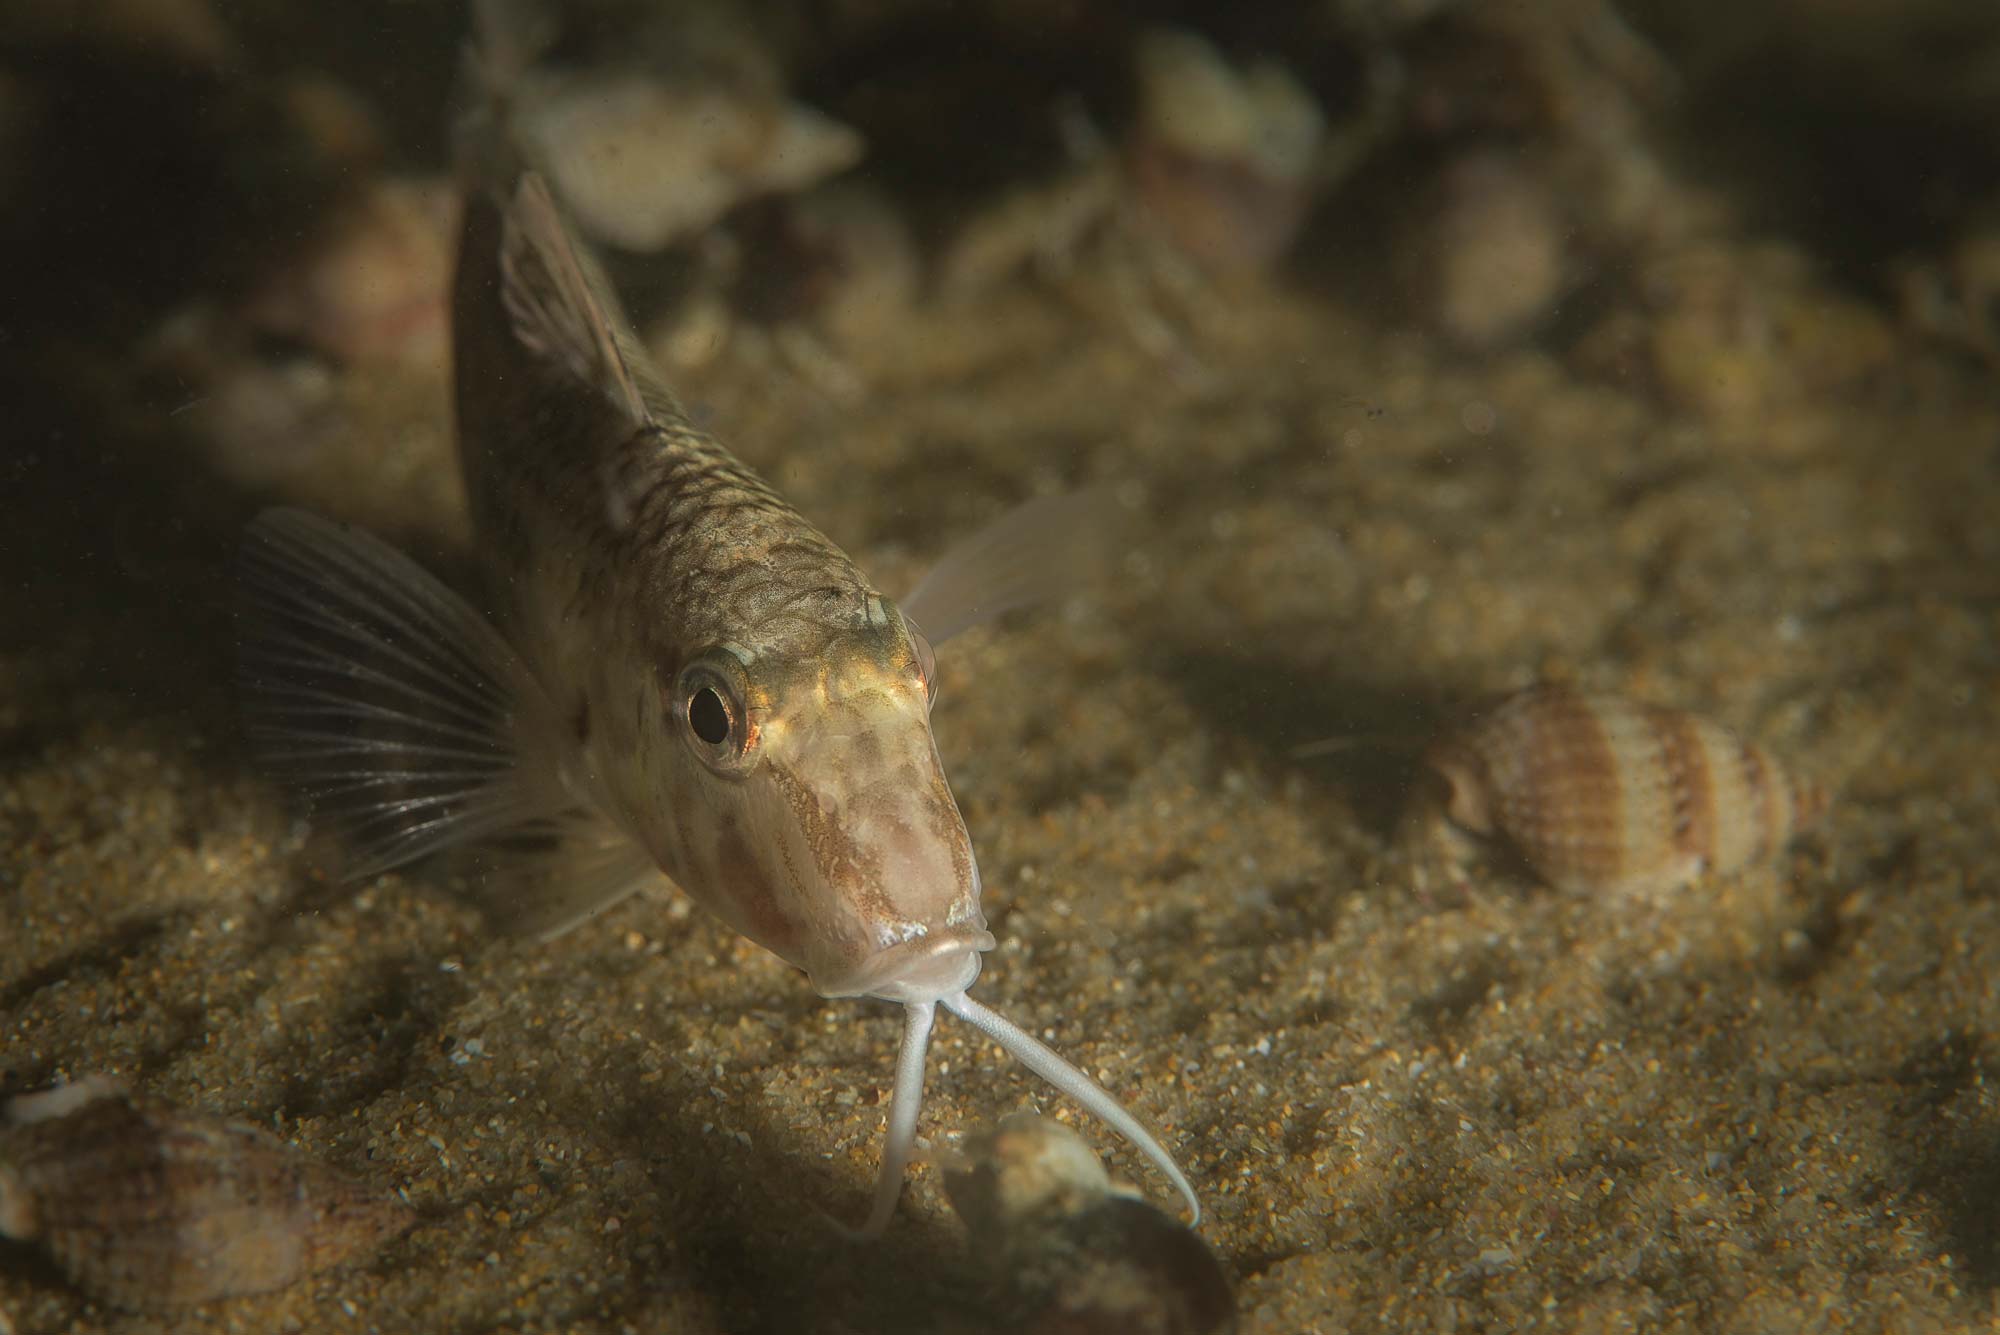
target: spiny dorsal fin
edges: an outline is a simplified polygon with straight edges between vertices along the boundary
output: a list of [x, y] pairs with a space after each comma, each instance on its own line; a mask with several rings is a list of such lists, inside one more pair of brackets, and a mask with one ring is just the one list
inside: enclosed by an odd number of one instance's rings
[[506, 214], [501, 253], [502, 299], [517, 337], [526, 348], [556, 364], [578, 381], [602, 393], [637, 426], [651, 420], [647, 404], [620, 333], [624, 318], [592, 260], [577, 247], [543, 179], [536, 172], [523, 173]]

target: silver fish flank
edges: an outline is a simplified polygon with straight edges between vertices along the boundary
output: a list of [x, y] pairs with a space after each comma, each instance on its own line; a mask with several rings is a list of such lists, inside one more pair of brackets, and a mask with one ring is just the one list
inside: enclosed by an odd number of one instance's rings
[[981, 910], [978, 866], [929, 728], [935, 662], [919, 618], [942, 639], [1034, 597], [1051, 580], [1048, 535], [1076, 525], [1071, 502], [1036, 502], [958, 548], [900, 607], [745, 465], [694, 426], [650, 368], [593, 259], [574, 238], [539, 176], [522, 171], [503, 187], [472, 189], [466, 207], [453, 309], [458, 441], [478, 547], [491, 589], [492, 620], [411, 561], [368, 535], [289, 509], [260, 516], [245, 543], [241, 665], [252, 736], [269, 765], [349, 837], [359, 877], [462, 844], [486, 849], [493, 908], [514, 925], [553, 936], [665, 877], [734, 930], [803, 970], [822, 996], [871, 996], [903, 1005], [906, 1018], [878, 1184], [862, 1235], [887, 1226], [913, 1149], [929, 1032], [940, 1004], [1103, 1119], [1156, 1163], [1199, 1214], [1189, 1182], [1150, 1132], [1080, 1070], [967, 994], [993, 941]]

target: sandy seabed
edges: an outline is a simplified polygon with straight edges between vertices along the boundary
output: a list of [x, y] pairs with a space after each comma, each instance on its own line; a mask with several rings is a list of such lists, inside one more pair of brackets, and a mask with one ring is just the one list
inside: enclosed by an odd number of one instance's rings
[[[981, 857], [998, 948], [979, 993], [1093, 1071], [1162, 1133], [1208, 1203], [1206, 1235], [1239, 1285], [1243, 1330], [1963, 1329], [1995, 1320], [2000, 1114], [1988, 1080], [2000, 946], [1993, 816], [2000, 763], [1993, 516], [1998, 404], [1938, 370], [1892, 400], [1831, 405], [1810, 445], [1779, 455], [1722, 440], [1524, 352], [1472, 370], [1308, 304], [1270, 296], [1239, 299], [1204, 335], [1200, 384], [1177, 381], [1119, 336], [1039, 299], [998, 299], [982, 318], [919, 317], [862, 365], [866, 398], [839, 404], [799, 380], [725, 366], [688, 393], [724, 434], [893, 589], [933, 550], [1041, 480], [1139, 482], [1147, 541], [1098, 597], [948, 645], [935, 727]], [[248, 500], [186, 477], [192, 459], [43, 463], [51, 487], [9, 524], [60, 557], [5, 587], [0, 991], [7, 1089], [111, 1070], [172, 1101], [268, 1123], [319, 1155], [405, 1186], [423, 1221], [369, 1266], [170, 1321], [100, 1311], [17, 1248], [5, 1253], [0, 1302], [19, 1330], [982, 1330], [981, 1277], [928, 1169], [881, 1245], [850, 1248], [813, 1215], [861, 1209], [877, 1149], [897, 1019], [887, 1006], [820, 1001], [796, 974], [683, 907], [638, 901], [545, 948], [492, 939], [443, 874], [393, 875], [348, 891], [247, 763], [230, 721], [226, 554]], [[1835, 791], [1827, 819], [1773, 867], [1650, 902], [1566, 897], [1495, 873], [1464, 897], [1419, 897], [1389, 835], [1412, 765], [1389, 743], [1308, 762], [1292, 746], [1339, 733], [1425, 734], [1459, 702], [1548, 674], [1700, 708], [1755, 735]], [[959, 1026], [935, 1046], [925, 1134], [944, 1143], [1021, 1105], [1064, 1106]], [[1124, 1173], [1160, 1192], [1145, 1168], [1086, 1125]]]

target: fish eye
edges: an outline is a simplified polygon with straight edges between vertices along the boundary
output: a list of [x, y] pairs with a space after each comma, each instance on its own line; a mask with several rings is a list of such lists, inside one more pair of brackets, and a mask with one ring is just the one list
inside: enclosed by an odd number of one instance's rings
[[688, 702], [688, 718], [690, 727], [699, 739], [712, 746], [719, 746], [728, 740], [732, 724], [727, 708], [718, 692], [713, 687], [701, 686]]
[[741, 770], [755, 744], [757, 729], [745, 706], [748, 683], [742, 662], [726, 651], [713, 651], [697, 658], [681, 671], [673, 688], [672, 711], [685, 726], [684, 741], [707, 766], [720, 772]]

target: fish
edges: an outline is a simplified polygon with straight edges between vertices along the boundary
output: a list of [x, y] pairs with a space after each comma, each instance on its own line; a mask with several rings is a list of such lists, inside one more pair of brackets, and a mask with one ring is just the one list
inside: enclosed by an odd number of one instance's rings
[[1034, 501], [970, 537], [899, 603], [722, 444], [695, 426], [646, 358], [594, 256], [580, 243], [542, 177], [525, 166], [495, 180], [490, 165], [467, 192], [452, 301], [456, 434], [475, 543], [490, 598], [484, 611], [403, 554], [367, 533], [294, 508], [265, 512], [248, 527], [240, 564], [239, 672], [249, 735], [262, 763], [348, 839], [359, 879], [453, 848], [478, 848], [485, 899], [506, 925], [549, 938], [666, 879], [732, 930], [801, 970], [822, 997], [887, 1000], [905, 1011], [880, 1168], [860, 1238], [879, 1236], [893, 1215], [913, 1149], [936, 1010], [957, 1016], [1129, 1141], [1168, 1178], [1197, 1222], [1201, 1207], [1185, 1174], [1151, 1132], [1088, 1075], [969, 993], [995, 940], [982, 910], [979, 866], [930, 728], [938, 643], [1066, 585], [1068, 555], [1105, 500], [1088, 492]]

